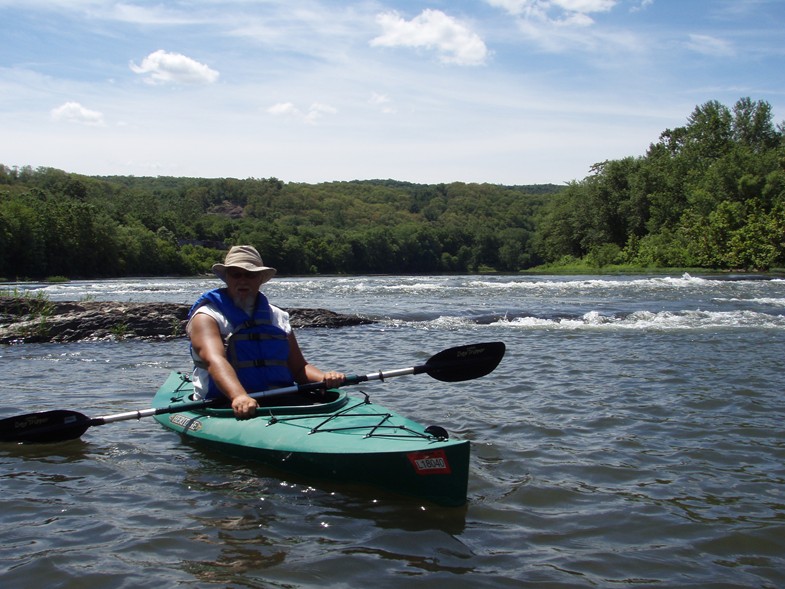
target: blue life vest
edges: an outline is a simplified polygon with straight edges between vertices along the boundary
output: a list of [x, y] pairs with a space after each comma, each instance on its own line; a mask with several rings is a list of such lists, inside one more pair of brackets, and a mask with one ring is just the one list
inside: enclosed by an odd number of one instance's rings
[[[223, 288], [203, 293], [190, 310], [187, 318], [191, 319], [199, 307], [208, 304], [212, 305], [226, 317], [231, 326], [231, 333], [224, 340], [227, 358], [235, 370], [242, 385], [249, 393], [283, 387], [292, 386], [294, 379], [288, 367], [289, 343], [286, 331], [272, 324], [272, 312], [268, 300], [262, 293], [258, 293], [253, 317], [235, 305], [228, 293], [227, 289]], [[222, 396], [221, 392], [210, 377], [209, 387], [205, 397], [209, 399]], [[195, 365], [200, 368], [206, 368], [205, 364], [200, 361], [192, 350]]]

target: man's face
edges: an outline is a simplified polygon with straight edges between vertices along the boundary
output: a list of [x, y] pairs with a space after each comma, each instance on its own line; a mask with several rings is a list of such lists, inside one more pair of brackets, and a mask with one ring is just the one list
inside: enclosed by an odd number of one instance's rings
[[231, 297], [238, 306], [245, 307], [249, 306], [255, 301], [256, 295], [260, 288], [263, 280], [263, 272], [251, 272], [238, 268], [229, 267], [226, 272], [226, 281], [229, 293]]

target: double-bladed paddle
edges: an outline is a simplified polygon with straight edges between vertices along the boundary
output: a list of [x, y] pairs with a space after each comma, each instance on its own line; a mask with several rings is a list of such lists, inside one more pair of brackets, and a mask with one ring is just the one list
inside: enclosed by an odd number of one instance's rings
[[[115, 422], [218, 406], [226, 400], [219, 398], [179, 404], [172, 406], [133, 411], [93, 418], [72, 410], [53, 410], [21, 415], [0, 420], [0, 442], [15, 442], [36, 443], [57, 442], [79, 438], [88, 428]], [[486, 342], [450, 348], [433, 355], [424, 365], [387, 371], [380, 371], [364, 375], [347, 375], [344, 385], [354, 385], [373, 380], [380, 380], [400, 376], [425, 373], [437, 380], [445, 382], [456, 382], [469, 380], [485, 376], [494, 370], [504, 356], [506, 345], [502, 342]], [[249, 395], [257, 399], [274, 397], [299, 392], [306, 392], [325, 388], [323, 382], [296, 385], [253, 393]]]

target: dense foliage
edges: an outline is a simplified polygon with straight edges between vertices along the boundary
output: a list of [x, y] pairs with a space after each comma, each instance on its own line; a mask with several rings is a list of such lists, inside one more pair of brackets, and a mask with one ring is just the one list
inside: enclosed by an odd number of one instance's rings
[[488, 267], [512, 272], [538, 263], [531, 246], [534, 212], [561, 187], [549, 185], [523, 187], [465, 184], [422, 185], [390, 181], [335, 182], [313, 185], [282, 182], [276, 179], [200, 179], [188, 178], [86, 177], [49, 168], [15, 169], [0, 165], [0, 277], [78, 277], [194, 274], [207, 271], [230, 244], [247, 243], [257, 246], [266, 262], [285, 274], [334, 273], [421, 273], [477, 271]]
[[86, 177], [49, 168], [11, 168], [0, 164], [0, 278], [82, 277], [193, 274], [207, 271], [231, 243], [254, 243], [266, 261], [284, 274], [337, 273], [419, 273], [495, 271], [516, 272], [543, 264], [565, 265], [578, 261], [594, 269], [620, 263], [642, 267], [698, 267], [716, 269], [766, 269], [785, 266], [785, 128], [773, 124], [770, 105], [745, 98], [729, 109], [715, 101], [696, 107], [684, 127], [665, 130], [644, 156], [599, 163], [588, 178], [566, 185], [505, 186], [461, 183], [425, 185], [385, 180], [313, 184], [284, 183], [276, 179], [212, 179], [157, 177]]
[[594, 174], [582, 181], [570, 184], [561, 195], [546, 207], [538, 224], [537, 245], [539, 253], [549, 262], [588, 259], [596, 268], [611, 264], [632, 264], [645, 267], [696, 267], [718, 269], [766, 270], [785, 266], [785, 130], [781, 124], [775, 129], [770, 104], [740, 99], [731, 110], [715, 101], [696, 107], [685, 126], [666, 130], [643, 157], [604, 162], [595, 166]]

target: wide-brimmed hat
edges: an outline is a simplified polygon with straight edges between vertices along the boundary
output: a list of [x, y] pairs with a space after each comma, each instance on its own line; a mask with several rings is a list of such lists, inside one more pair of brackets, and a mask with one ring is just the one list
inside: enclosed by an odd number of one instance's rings
[[259, 253], [254, 247], [246, 245], [234, 246], [228, 251], [223, 264], [219, 263], [213, 265], [212, 270], [217, 277], [226, 282], [226, 272], [228, 268], [233, 267], [240, 268], [252, 272], [260, 272], [263, 276], [262, 284], [268, 281], [278, 272], [275, 268], [265, 266]]

